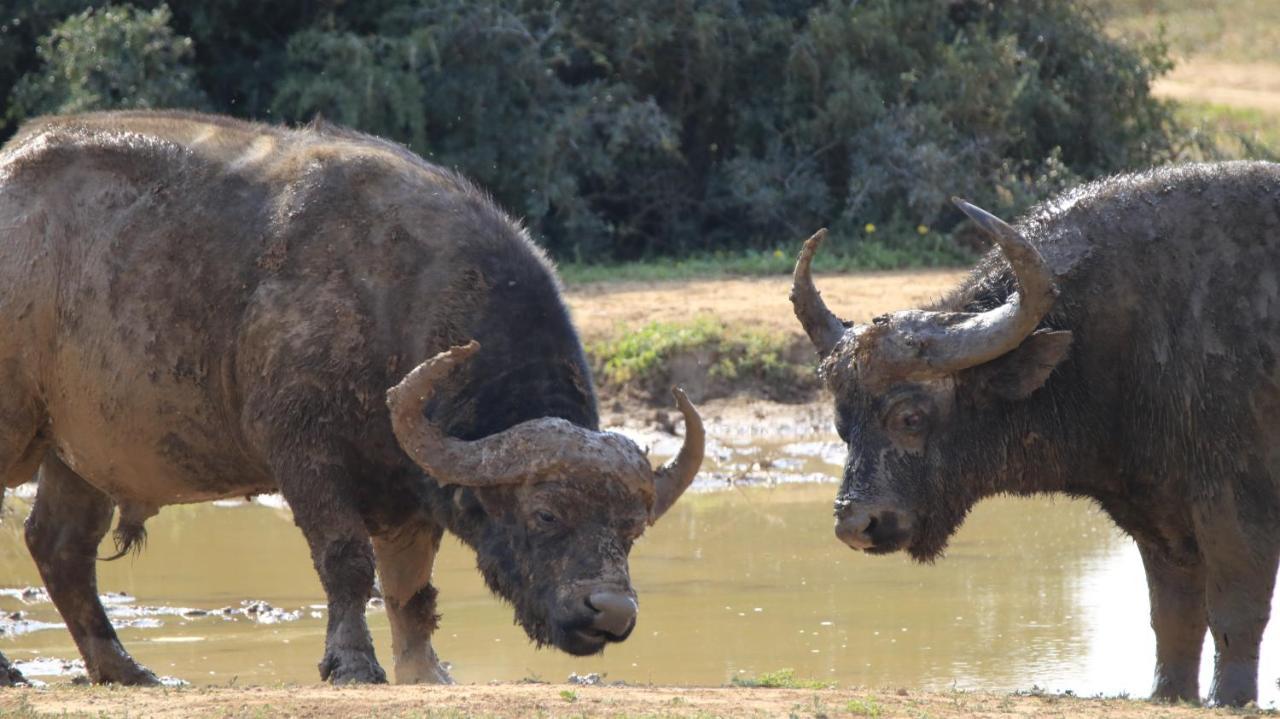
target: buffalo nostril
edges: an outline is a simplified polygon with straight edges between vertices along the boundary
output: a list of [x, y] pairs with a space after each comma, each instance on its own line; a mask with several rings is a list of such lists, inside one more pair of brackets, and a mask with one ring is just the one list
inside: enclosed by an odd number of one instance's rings
[[840, 518], [835, 525], [835, 533], [840, 540], [852, 548], [857, 549], [867, 549], [871, 544], [868, 529], [870, 522], [875, 521], [864, 513], [858, 513], [851, 516]]
[[835, 526], [835, 533], [840, 540], [852, 548], [862, 550], [891, 551], [898, 548], [909, 538], [912, 527], [911, 516], [892, 509], [871, 507], [864, 509], [860, 509], [848, 516], [839, 518]]
[[613, 637], [622, 637], [630, 631], [636, 619], [638, 608], [634, 599], [627, 595], [609, 592], [594, 592], [586, 600], [586, 605], [597, 613], [592, 621], [592, 628], [603, 632]]

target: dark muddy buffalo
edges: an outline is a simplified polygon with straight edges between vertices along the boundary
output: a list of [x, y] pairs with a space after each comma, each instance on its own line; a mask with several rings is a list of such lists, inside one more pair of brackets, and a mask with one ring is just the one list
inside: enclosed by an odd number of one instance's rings
[[852, 547], [876, 554], [904, 550], [922, 562], [937, 558], [974, 503], [987, 495], [1056, 492], [1093, 499], [1137, 542], [1145, 564], [1157, 644], [1154, 698], [1198, 701], [1198, 667], [1206, 626], [1216, 642], [1216, 665], [1210, 699], [1220, 704], [1241, 704], [1255, 699], [1260, 639], [1268, 617], [1280, 545], [1280, 164], [1230, 163], [1177, 167], [1089, 184], [1033, 209], [1015, 228], [965, 202], [958, 206], [999, 244], [954, 292], [930, 308], [889, 313], [861, 326], [840, 321], [821, 301], [809, 272], [822, 232], [807, 241], [797, 263], [792, 298], [795, 312], [822, 357], [820, 370], [835, 399], [837, 429], [849, 450], [836, 505], [836, 535]]
[[387, 605], [398, 682], [449, 681], [429, 643], [437, 622], [431, 567], [445, 529], [475, 549], [487, 586], [514, 605], [516, 618], [535, 642], [586, 655], [627, 638], [638, 610], [626, 560], [633, 541], [688, 487], [702, 459], [702, 426], [687, 399], [677, 396], [688, 429], [685, 445], [673, 463], [654, 472], [640, 449], [621, 436], [600, 432], [592, 380], [551, 266], [522, 229], [470, 183], [390, 143], [327, 125], [291, 130], [196, 114], [125, 112], [41, 119], [25, 126], [0, 155], [0, 480], [12, 488], [39, 472], [38, 494], [26, 528], [27, 544], [94, 681], [145, 685], [157, 679], [123, 650], [97, 598], [94, 559], [116, 505], [120, 554], [142, 539], [142, 522], [164, 505], [280, 491], [305, 536], [328, 599], [328, 625], [321, 677], [336, 682], [384, 682], [363, 613], [378, 571]]

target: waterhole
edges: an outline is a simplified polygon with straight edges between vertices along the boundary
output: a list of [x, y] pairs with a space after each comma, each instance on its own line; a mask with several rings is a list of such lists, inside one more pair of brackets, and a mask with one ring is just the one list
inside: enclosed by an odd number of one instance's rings
[[[830, 508], [843, 450], [828, 434], [763, 437], [750, 433], [713, 445], [700, 489], [683, 500], [637, 544], [631, 555], [632, 576], [640, 596], [640, 623], [630, 639], [595, 658], [575, 658], [531, 645], [507, 608], [482, 586], [471, 550], [448, 537], [434, 570], [443, 620], [433, 644], [460, 682], [564, 680], [572, 673], [631, 683], [718, 685], [784, 668], [799, 676], [847, 686], [1065, 691], [1146, 696], [1153, 667], [1155, 642], [1148, 625], [1146, 589], [1137, 550], [1096, 507], [1064, 498], [994, 499], [979, 504], [939, 562], [925, 567], [900, 556], [875, 557], [858, 554], [836, 542]], [[317, 682], [325, 625], [324, 598], [302, 538], [285, 507], [269, 500], [169, 507], [148, 523], [149, 540], [142, 556], [99, 565], [100, 587], [123, 642], [139, 660], [158, 673], [196, 684]], [[64, 683], [80, 670], [74, 645], [44, 593], [20, 534], [30, 501], [21, 493], [6, 500], [0, 542], [0, 649], [35, 679]], [[1276, 703], [1279, 639], [1268, 630], [1260, 682], [1263, 705]], [[390, 639], [386, 616], [375, 600], [368, 613], [380, 660], [390, 665]], [[672, 451], [675, 442], [656, 433], [648, 438], [656, 454]], [[1208, 688], [1212, 646], [1206, 646], [1202, 688]]]

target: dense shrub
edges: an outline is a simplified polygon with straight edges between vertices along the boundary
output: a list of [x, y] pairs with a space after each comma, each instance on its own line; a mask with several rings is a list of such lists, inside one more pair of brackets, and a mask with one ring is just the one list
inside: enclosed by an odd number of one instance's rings
[[[86, 2], [27, 2], [25, 38], [41, 37], [37, 56], [0, 52], [0, 90], [11, 97], [10, 117], [71, 105], [180, 104], [207, 98], [214, 109], [243, 116], [299, 122], [316, 114], [397, 140], [439, 163], [458, 167], [492, 191], [562, 259], [599, 261], [787, 246], [819, 225], [832, 225], [839, 242], [855, 242], [865, 227], [945, 227], [957, 219], [946, 199], [960, 193], [1007, 213], [1078, 179], [1164, 161], [1177, 152], [1177, 134], [1167, 108], [1150, 96], [1150, 82], [1170, 65], [1163, 45], [1128, 46], [1106, 36], [1090, 10], [1069, 0], [558, 0], [380, 0], [376, 2], [215, 0], [140, 13], [125, 6], [85, 13]], [[142, 45], [110, 39], [99, 54], [51, 52], [75, 26], [110, 16], [153, 40]], [[70, 91], [65, 77], [109, 77], [111, 91]]]
[[18, 118], [47, 113], [71, 113], [95, 109], [177, 107], [200, 107], [204, 97], [194, 84], [191, 40], [174, 34], [169, 25], [170, 11], [163, 5], [149, 12], [126, 6], [84, 10], [65, 19], [39, 40], [36, 52], [43, 66], [40, 72], [30, 73], [21, 78], [13, 89], [7, 114]]

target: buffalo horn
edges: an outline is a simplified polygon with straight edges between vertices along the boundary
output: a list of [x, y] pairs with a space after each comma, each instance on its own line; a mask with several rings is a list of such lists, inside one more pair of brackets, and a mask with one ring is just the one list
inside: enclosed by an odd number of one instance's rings
[[474, 340], [465, 345], [456, 346], [423, 362], [386, 393], [393, 431], [404, 451], [440, 484], [482, 487], [520, 484], [526, 482], [587, 477], [620, 481], [651, 499], [651, 519], [661, 515], [689, 485], [697, 471], [703, 455], [704, 434], [700, 418], [683, 392], [676, 391], [676, 401], [686, 421], [686, 440], [678, 456], [667, 465], [654, 472], [645, 455], [632, 441], [620, 434], [587, 429], [560, 418], [541, 418], [523, 422], [503, 431], [472, 441], [450, 437], [424, 415], [423, 409], [439, 383], [480, 348]]
[[650, 523], [654, 522], [667, 511], [691, 484], [699, 469], [704, 457], [705, 433], [701, 418], [683, 390], [679, 388], [672, 388], [672, 393], [685, 422], [685, 439], [678, 454], [654, 473], [655, 499], [650, 515]]
[[845, 324], [827, 308], [814, 284], [811, 274], [811, 263], [814, 255], [828, 233], [825, 228], [819, 230], [805, 242], [796, 262], [793, 277], [793, 286], [790, 296], [794, 312], [821, 357], [826, 357], [841, 339], [846, 329]]
[[919, 313], [912, 329], [915, 345], [923, 350], [921, 357], [931, 371], [944, 373], [955, 372], [993, 360], [1016, 348], [1035, 328], [1056, 302], [1057, 292], [1052, 271], [1036, 248], [1014, 228], [988, 212], [958, 198], [952, 201], [996, 242], [1011, 266], [1019, 288], [1002, 306], [982, 313], [966, 314]]

